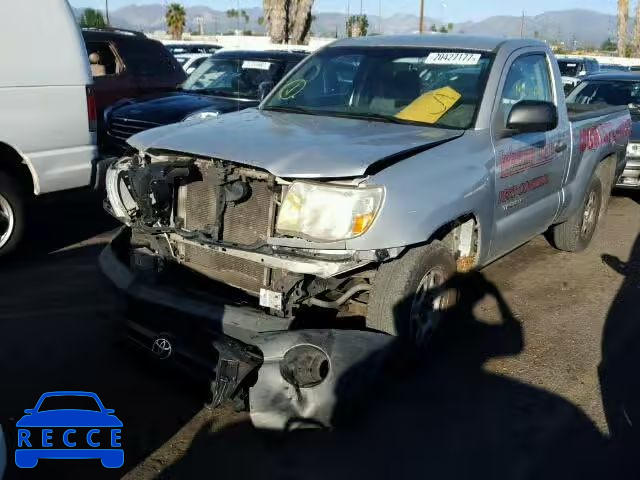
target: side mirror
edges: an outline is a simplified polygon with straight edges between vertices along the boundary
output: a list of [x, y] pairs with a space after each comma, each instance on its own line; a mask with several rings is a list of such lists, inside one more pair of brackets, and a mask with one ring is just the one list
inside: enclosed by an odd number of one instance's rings
[[116, 412], [115, 411], [114, 409], [106, 409], [105, 408], [104, 413], [108, 414], [112, 414]]
[[258, 97], [260, 101], [264, 100], [264, 99], [270, 92], [275, 86], [275, 83], [271, 81], [266, 81], [261, 83], [260, 83], [258, 87]]
[[25, 409], [24, 412], [26, 414], [31, 414], [33, 413], [33, 409]]
[[521, 133], [544, 132], [552, 130], [558, 126], [558, 114], [556, 106], [549, 102], [525, 100], [519, 102], [513, 106], [508, 116], [506, 126], [507, 131], [514, 133]]

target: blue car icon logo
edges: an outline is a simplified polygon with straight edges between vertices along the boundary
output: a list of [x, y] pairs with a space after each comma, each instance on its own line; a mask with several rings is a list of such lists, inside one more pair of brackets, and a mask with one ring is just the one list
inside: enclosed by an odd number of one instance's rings
[[107, 468], [121, 468], [124, 462], [124, 453], [121, 447], [121, 429], [124, 424], [114, 415], [114, 410], [105, 408], [96, 393], [76, 391], [59, 391], [46, 393], [41, 396], [34, 408], [25, 410], [25, 415], [17, 423], [18, 431], [17, 448], [15, 452], [15, 463], [20, 468], [34, 468], [40, 459], [100, 459], [103, 466]]

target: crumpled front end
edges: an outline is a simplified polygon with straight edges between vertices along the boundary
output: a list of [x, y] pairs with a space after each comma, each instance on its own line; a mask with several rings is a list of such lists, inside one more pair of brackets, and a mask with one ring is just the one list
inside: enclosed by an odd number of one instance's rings
[[[330, 185], [307, 182], [293, 182], [278, 178], [265, 171], [215, 159], [204, 159], [187, 156], [140, 154], [122, 159], [110, 168], [107, 175], [108, 211], [138, 234], [148, 238], [148, 247], [161, 258], [161, 263], [182, 266], [215, 282], [235, 288], [255, 298], [255, 304], [273, 314], [290, 318], [308, 306], [339, 308], [350, 305], [361, 311], [371, 284], [365, 270], [383, 259], [393, 258], [400, 251], [348, 251], [341, 237], [362, 233], [372, 224], [382, 201], [382, 190], [350, 181]], [[350, 209], [341, 221], [326, 213], [324, 202], [336, 199], [346, 203]], [[314, 195], [314, 203], [310, 208], [314, 222], [304, 222], [297, 211], [301, 195]], [[276, 222], [290, 229], [314, 229], [299, 235], [277, 232]], [[326, 235], [330, 240], [319, 242], [311, 235]], [[360, 272], [356, 278], [351, 276], [351, 272]]]

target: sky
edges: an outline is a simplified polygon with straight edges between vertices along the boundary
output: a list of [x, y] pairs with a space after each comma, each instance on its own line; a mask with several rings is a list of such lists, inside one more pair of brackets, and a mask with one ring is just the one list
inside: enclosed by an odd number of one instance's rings
[[[536, 15], [547, 11], [579, 8], [614, 14], [616, 10], [617, 0], [538, 0], [534, 2], [526, 0], [425, 0], [425, 15], [430, 18], [435, 18], [445, 22], [457, 23], [470, 20], [477, 21], [495, 15], [521, 15], [524, 10], [527, 15]], [[313, 10], [327, 12], [346, 12], [349, 3], [351, 12], [359, 12], [361, 1], [364, 13], [378, 15], [380, 6], [384, 17], [397, 13], [406, 13], [419, 14], [419, 0], [315, 0]], [[201, 5], [218, 10], [226, 10], [232, 8], [247, 8], [261, 6], [263, 0], [176, 0], [186, 6]], [[166, 0], [108, 0], [110, 11], [129, 4], [141, 4], [162, 3]], [[104, 0], [69, 0], [74, 7], [83, 7], [104, 8]], [[635, 1], [631, 0], [632, 8], [635, 7]]]

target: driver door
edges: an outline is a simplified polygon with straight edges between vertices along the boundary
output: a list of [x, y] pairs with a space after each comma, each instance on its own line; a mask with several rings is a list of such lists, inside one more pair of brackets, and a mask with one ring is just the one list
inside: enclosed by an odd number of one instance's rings
[[564, 174], [570, 155], [570, 130], [565, 111], [559, 112], [558, 126], [550, 131], [505, 135], [506, 122], [512, 107], [520, 101], [531, 100], [550, 102], [558, 106], [558, 96], [564, 94], [552, 80], [551, 60], [544, 52], [532, 51], [515, 55], [503, 74], [502, 87], [499, 100], [494, 110], [493, 129], [492, 136], [496, 155], [495, 168], [495, 233], [490, 256], [496, 258], [544, 231], [552, 224], [559, 208]]

